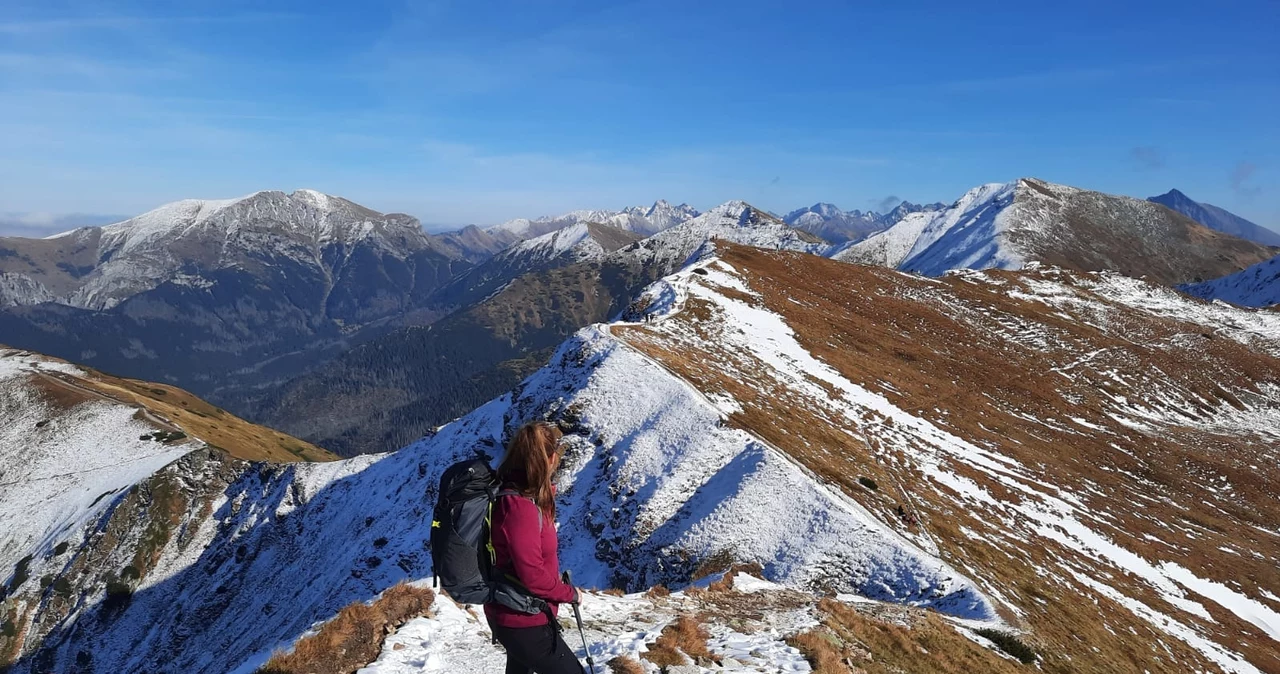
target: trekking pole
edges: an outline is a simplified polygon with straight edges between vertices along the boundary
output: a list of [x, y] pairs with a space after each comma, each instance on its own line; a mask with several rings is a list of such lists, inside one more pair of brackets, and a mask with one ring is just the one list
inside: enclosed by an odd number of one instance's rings
[[[595, 674], [594, 662], [589, 650], [585, 636], [580, 610], [580, 602], [575, 600], [572, 604], [576, 620], [582, 640], [587, 663], [590, 670], [591, 674]], [[568, 585], [572, 586], [571, 577], [571, 573], [567, 570], [562, 573], [563, 582]], [[576, 588], [574, 593], [577, 594]]]

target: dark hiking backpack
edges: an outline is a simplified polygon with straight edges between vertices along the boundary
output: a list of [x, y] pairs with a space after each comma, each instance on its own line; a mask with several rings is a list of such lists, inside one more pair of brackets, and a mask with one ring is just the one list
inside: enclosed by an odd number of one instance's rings
[[490, 522], [493, 503], [501, 496], [521, 496], [516, 492], [502, 489], [496, 473], [486, 460], [478, 458], [453, 464], [441, 475], [438, 498], [431, 525], [430, 542], [433, 565], [433, 587], [438, 583], [452, 599], [462, 604], [481, 604], [495, 602], [521, 613], [534, 614], [550, 612], [546, 602], [529, 594], [516, 579], [495, 569], [495, 552], [491, 543]]

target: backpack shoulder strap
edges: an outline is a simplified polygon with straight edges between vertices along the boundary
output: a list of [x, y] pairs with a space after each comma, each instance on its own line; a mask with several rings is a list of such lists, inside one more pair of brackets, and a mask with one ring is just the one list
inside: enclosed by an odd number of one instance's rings
[[537, 507], [536, 501], [518, 491], [511, 489], [503, 489], [496, 494], [495, 498], [508, 497], [524, 498], [534, 504], [538, 514], [539, 529], [540, 533], [544, 525], [543, 520], [543, 515], [540, 507]]

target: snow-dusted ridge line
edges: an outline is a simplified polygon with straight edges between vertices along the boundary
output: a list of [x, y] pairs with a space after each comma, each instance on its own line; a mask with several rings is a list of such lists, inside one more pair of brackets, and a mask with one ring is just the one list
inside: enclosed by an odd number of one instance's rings
[[[714, 244], [710, 244], [694, 256], [687, 268], [656, 283], [641, 296], [647, 299], [648, 314], [660, 322], [682, 311], [691, 293], [706, 297], [698, 289], [701, 283], [712, 284], [750, 295], [756, 295], [737, 275], [730, 265], [714, 256]], [[783, 451], [749, 430], [737, 429], [768, 450], [770, 455], [782, 460], [812, 483], [832, 505], [843, 510], [874, 529], [883, 542], [927, 559], [962, 580], [961, 586], [968, 584], [983, 606], [981, 618], [995, 621], [996, 615], [990, 599], [960, 573], [938, 558], [936, 545], [926, 552], [921, 545], [928, 547], [932, 540], [926, 537], [919, 541], [910, 540], [885, 525], [864, 507], [838, 488], [827, 484], [809, 469]], [[659, 362], [627, 344], [625, 340], [618, 340], [625, 348], [680, 382], [697, 401], [724, 416], [734, 411], [724, 402], [717, 403], [684, 379]], [[790, 329], [780, 317], [770, 314], [778, 320], [769, 334], [755, 334], [755, 341], [775, 344], [787, 340]], [[793, 353], [803, 352], [803, 348], [790, 337], [789, 344]], [[603, 325], [598, 328], [607, 333], [611, 326]], [[616, 325], [643, 325], [632, 323], [620, 322]], [[829, 375], [839, 376], [829, 368]]]
[[11, 569], [19, 559], [34, 551], [48, 552], [59, 542], [75, 537], [110, 506], [112, 499], [103, 496], [119, 493], [185, 454], [204, 446], [197, 440], [177, 447], [139, 438], [156, 430], [148, 422], [134, 418], [137, 412], [128, 406], [103, 402], [84, 402], [67, 414], [56, 413], [39, 395], [30, 381], [51, 372], [82, 376], [83, 372], [73, 366], [14, 351], [0, 357], [0, 467], [0, 568]]
[[[81, 620], [101, 599], [101, 590], [67, 619], [75, 632], [53, 625], [60, 648], [93, 651], [96, 665], [111, 671], [139, 671], [166, 666], [190, 673], [231, 671], [258, 654], [288, 645], [318, 621], [325, 620], [351, 601], [368, 599], [400, 579], [417, 580], [430, 575], [430, 558], [422, 553], [436, 481], [445, 467], [479, 449], [498, 456], [507, 432], [527, 420], [552, 417], [569, 428], [569, 447], [560, 479], [562, 561], [584, 585], [602, 587], [624, 584], [634, 589], [687, 580], [700, 561], [723, 550], [762, 565], [771, 579], [800, 586], [821, 578], [846, 591], [870, 588], [881, 596], [973, 617], [989, 617], [993, 611], [984, 598], [937, 561], [888, 537], [774, 451], [738, 430], [721, 426], [722, 413], [693, 394], [685, 381], [672, 377], [595, 327], [583, 330], [563, 345], [548, 365], [506, 394], [398, 452], [322, 464], [238, 467], [193, 454], [152, 476], [197, 488], [214, 483], [216, 491], [188, 508], [176, 534], [163, 546], [122, 612], [110, 621]], [[131, 563], [133, 548], [121, 547], [107, 566], [115, 570]], [[40, 558], [32, 565], [33, 583], [61, 560]], [[143, 532], [146, 519], [120, 524]], [[126, 495], [102, 500], [116, 507]], [[285, 558], [295, 573], [280, 573]], [[244, 615], [271, 618], [246, 622]], [[31, 672], [28, 662], [14, 672]]]
[[[788, 391], [811, 389], [808, 396], [816, 406], [828, 398], [825, 392], [809, 386], [802, 375], [809, 375], [842, 391], [844, 401], [853, 404], [846, 413], [854, 420], [867, 408], [893, 423], [894, 435], [906, 430], [910, 437], [896, 437], [916, 465], [932, 481], [954, 492], [961, 501], [970, 500], [999, 512], [1016, 512], [1038, 535], [1094, 559], [1107, 568], [1114, 568], [1139, 578], [1164, 601], [1190, 615], [1213, 622], [1202, 600], [1212, 601], [1276, 640], [1280, 623], [1280, 613], [1220, 583], [1198, 577], [1183, 565], [1147, 560], [1111, 540], [1101, 529], [1106, 524], [1074, 495], [1036, 478], [1034, 472], [1005, 456], [975, 446], [891, 405], [887, 400], [850, 383], [787, 339], [790, 329], [772, 312], [739, 299], [742, 294], [755, 295], [727, 263], [707, 258], [697, 263], [698, 274], [680, 273], [652, 286], [644, 298], [659, 320], [651, 329], [663, 332], [665, 320], [675, 315], [691, 295], [703, 300], [720, 312], [718, 346], [727, 350], [752, 353]], [[1104, 299], [1147, 312], [1224, 328], [1230, 338], [1255, 347], [1268, 342], [1274, 347], [1280, 334], [1280, 315], [1201, 305], [1164, 288], [1109, 273], [1076, 276], [1074, 281]], [[1253, 672], [1257, 669], [1227, 647], [1196, 635], [1195, 629], [1128, 596], [1123, 603], [1139, 617], [1183, 641], [1228, 671]], [[1051, 305], [1057, 301], [1087, 301], [1065, 279], [1062, 283], [1022, 278], [1034, 291], [1017, 295]], [[976, 471], [1019, 496], [1018, 502], [1000, 498], [981, 485], [955, 471], [956, 464]], [[963, 279], [977, 283], [1000, 279], [977, 272], [957, 272]], [[1259, 411], [1257, 419], [1280, 431], [1273, 412]], [[1037, 273], [1051, 278], [1066, 272], [1046, 268]], [[734, 290], [733, 295], [719, 292], [718, 287]]]
[[1025, 263], [1026, 253], [1002, 240], [1009, 227], [1007, 211], [1018, 185], [1016, 181], [1007, 183], [991, 183], [972, 188], [949, 207], [940, 210], [909, 213], [891, 227], [860, 241], [840, 247], [830, 256], [837, 260], [897, 268], [935, 277], [955, 267], [1018, 269]]

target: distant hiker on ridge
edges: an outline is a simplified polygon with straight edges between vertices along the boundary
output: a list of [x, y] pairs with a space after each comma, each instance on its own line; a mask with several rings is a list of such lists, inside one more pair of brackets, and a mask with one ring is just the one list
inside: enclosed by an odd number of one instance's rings
[[491, 533], [496, 572], [516, 581], [530, 594], [547, 602], [550, 611], [531, 615], [516, 611], [495, 601], [483, 605], [495, 637], [507, 650], [506, 674], [580, 674], [584, 671], [572, 650], [562, 638], [556, 617], [560, 603], [572, 603], [578, 601], [578, 591], [561, 580], [558, 557], [558, 541], [555, 523], [555, 489], [550, 480], [560, 461], [562, 433], [554, 424], [541, 422], [523, 425], [514, 435], [497, 470], [504, 491], [493, 504]]

